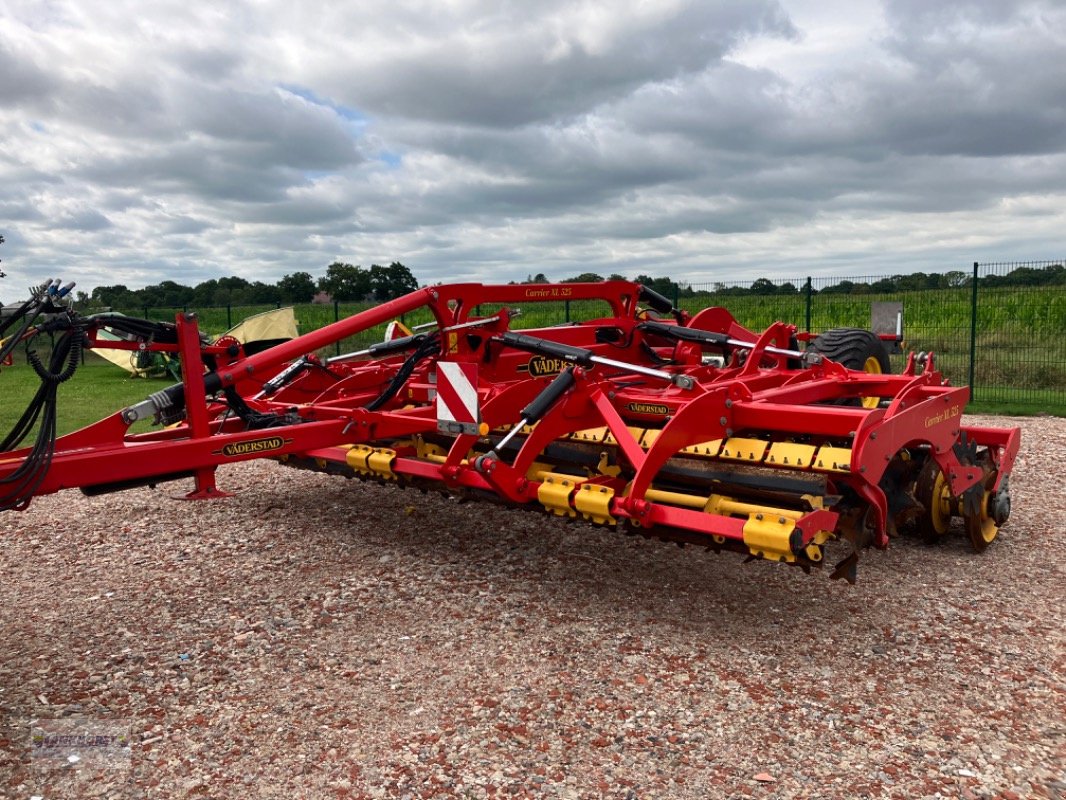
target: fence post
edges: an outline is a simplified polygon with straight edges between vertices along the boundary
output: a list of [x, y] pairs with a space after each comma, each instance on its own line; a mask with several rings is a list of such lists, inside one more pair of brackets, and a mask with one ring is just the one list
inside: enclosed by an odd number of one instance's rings
[[[334, 299], [334, 322], [339, 321], [339, 300]], [[340, 341], [338, 340], [335, 344], [335, 355], [341, 355]]]
[[571, 316], [570, 301], [566, 300], [564, 304], [565, 306], [565, 322], [569, 323], [571, 320]]
[[144, 306], [144, 319], [149, 319], [149, 308], [148, 306]]
[[976, 351], [977, 318], [978, 304], [978, 270], [979, 264], [975, 261], [973, 265], [972, 291], [971, 294], [971, 325], [969, 371], [969, 376], [970, 398], [972, 402], [975, 398], [975, 373]]
[[674, 295], [673, 304], [675, 309], [680, 309], [680, 284], [674, 281]]
[[806, 279], [805, 288], [806, 307], [805, 316], [805, 329], [807, 333], [811, 333], [812, 309], [812, 279], [810, 275]]
[[233, 327], [232, 318], [232, 308], [230, 303], [227, 303], [226, 309], [227, 315], [227, 329], [231, 329]]

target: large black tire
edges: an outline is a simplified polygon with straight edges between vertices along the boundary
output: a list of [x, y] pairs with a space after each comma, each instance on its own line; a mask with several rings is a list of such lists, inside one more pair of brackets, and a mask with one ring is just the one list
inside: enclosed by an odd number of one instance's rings
[[[850, 369], [887, 375], [891, 370], [888, 351], [883, 342], [872, 331], [850, 328], [836, 328], [825, 332], [814, 339], [812, 346], [815, 351]], [[876, 368], [872, 365], [876, 360]]]
[[[849, 328], [835, 328], [827, 331], [814, 339], [811, 346], [814, 351], [850, 369], [876, 374], [889, 374], [891, 369], [887, 348], [877, 335], [868, 330]], [[859, 404], [869, 408], [876, 408], [879, 398], [865, 397], [859, 400]]]

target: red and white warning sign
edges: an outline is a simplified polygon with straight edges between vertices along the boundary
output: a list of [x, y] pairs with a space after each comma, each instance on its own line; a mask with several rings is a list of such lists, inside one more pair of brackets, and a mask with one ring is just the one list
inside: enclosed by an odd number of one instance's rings
[[473, 363], [439, 361], [437, 365], [437, 392], [436, 403], [438, 427], [441, 432], [479, 434], [480, 412], [477, 390], [477, 365]]

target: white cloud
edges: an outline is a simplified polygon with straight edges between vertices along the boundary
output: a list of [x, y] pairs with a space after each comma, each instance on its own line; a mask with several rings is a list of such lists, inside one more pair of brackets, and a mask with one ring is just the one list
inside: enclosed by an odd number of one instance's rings
[[59, 271], [84, 287], [119, 282], [134, 286], [170, 279], [189, 284], [228, 273], [268, 281], [301, 269], [318, 275], [336, 257], [357, 263], [404, 261], [423, 280], [507, 280], [542, 271], [559, 278], [585, 271], [665, 273], [695, 281], [959, 268], [974, 260], [1059, 257], [1066, 179], [1066, 86], [1055, 66], [1066, 63], [1066, 12], [1056, 3], [781, 0], [703, 2], [411, 2], [325, 3], [299, 15], [280, 2], [204, 5], [66, 2], [7, 4], [0, 12], [0, 103], [6, 123], [0, 129], [0, 232], [5, 234], [4, 267], [20, 287]]

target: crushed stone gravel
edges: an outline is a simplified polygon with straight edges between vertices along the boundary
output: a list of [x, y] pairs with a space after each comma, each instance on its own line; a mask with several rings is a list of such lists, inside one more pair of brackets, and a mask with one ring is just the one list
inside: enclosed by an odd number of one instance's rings
[[[961, 534], [935, 547], [905, 537], [863, 555], [856, 587], [778, 565], [671, 545], [528, 512], [293, 470], [262, 460], [220, 470], [219, 483], [237, 496], [210, 502], [178, 502], [182, 483], [92, 498], [70, 491], [36, 499], [27, 511], [0, 514], [0, 798], [593, 798], [1062, 798], [1066, 792], [1066, 650], [1063, 624], [1066, 419], [969, 417], [970, 424], [1022, 426], [1023, 444], [1011, 483], [1014, 514], [985, 554], [975, 555]], [[45, 763], [33, 753], [32, 724], [64, 718], [127, 724], [132, 745], [117, 766]]]

